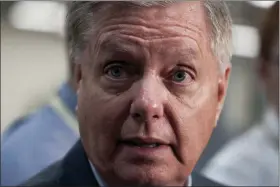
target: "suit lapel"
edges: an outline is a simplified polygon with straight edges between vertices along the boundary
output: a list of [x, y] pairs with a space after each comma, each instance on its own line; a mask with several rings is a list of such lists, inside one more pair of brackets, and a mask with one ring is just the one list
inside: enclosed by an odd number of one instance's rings
[[192, 172], [192, 186], [224, 186], [222, 185], [208, 179], [201, 175], [195, 172]]
[[64, 159], [62, 163], [62, 175], [61, 175], [59, 183], [66, 186], [75, 186], [73, 185], [82, 186], [99, 186], [95, 177], [91, 169], [81, 141], [79, 140], [75, 145], [69, 152]]

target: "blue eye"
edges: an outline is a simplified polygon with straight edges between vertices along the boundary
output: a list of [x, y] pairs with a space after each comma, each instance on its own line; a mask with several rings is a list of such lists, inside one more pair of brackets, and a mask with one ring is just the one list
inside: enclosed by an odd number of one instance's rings
[[172, 76], [172, 80], [176, 82], [181, 82], [185, 80], [188, 75], [187, 74], [185, 71], [179, 70], [180, 71], [176, 71]]
[[119, 66], [113, 66], [115, 67], [111, 67], [108, 71], [109, 76], [116, 78], [120, 78], [122, 76], [123, 72], [122, 68]]
[[127, 79], [128, 77], [128, 73], [127, 68], [122, 65], [123, 64], [117, 63], [113, 63], [115, 64], [109, 64], [106, 68], [105, 66], [104, 72], [108, 78], [114, 79], [117, 80]]

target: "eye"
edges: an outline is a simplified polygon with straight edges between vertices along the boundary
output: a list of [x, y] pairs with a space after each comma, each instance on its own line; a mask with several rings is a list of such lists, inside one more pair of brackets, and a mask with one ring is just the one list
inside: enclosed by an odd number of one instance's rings
[[184, 81], [187, 75], [185, 74], [188, 74], [184, 71], [180, 70], [175, 72], [174, 72], [172, 76], [172, 80], [176, 82], [180, 82]]
[[125, 79], [127, 76], [127, 74], [124, 67], [120, 64], [112, 64], [108, 65], [105, 69], [105, 74], [109, 77], [113, 79]]
[[121, 67], [113, 67], [109, 69], [108, 72], [108, 73], [110, 76], [118, 78], [122, 76], [122, 71], [123, 71]]
[[172, 81], [179, 83], [186, 81], [188, 82], [191, 81], [192, 77], [187, 71], [183, 70], [177, 70], [173, 72], [172, 77]]

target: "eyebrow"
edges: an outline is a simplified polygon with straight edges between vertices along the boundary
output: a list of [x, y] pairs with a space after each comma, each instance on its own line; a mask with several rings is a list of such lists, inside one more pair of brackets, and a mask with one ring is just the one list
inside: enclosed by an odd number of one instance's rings
[[102, 51], [110, 52], [115, 53], [115, 52], [126, 53], [131, 54], [136, 56], [138, 54], [139, 56], [140, 47], [137, 47], [137, 46], [136, 42], [132, 42], [128, 40], [122, 39], [120, 38], [110, 37], [103, 40], [100, 45], [100, 49], [102, 49]]
[[174, 46], [168, 49], [165, 49], [161, 52], [164, 54], [176, 55], [176, 59], [186, 60], [191, 62], [199, 59], [201, 55], [197, 49], [193, 47], [189, 46], [185, 46], [181, 48], [180, 46]]
[[199, 52], [196, 50], [192, 48], [187, 48], [184, 53], [185, 54], [182, 54], [183, 57], [188, 59], [190, 61], [199, 59], [200, 55], [201, 56]]

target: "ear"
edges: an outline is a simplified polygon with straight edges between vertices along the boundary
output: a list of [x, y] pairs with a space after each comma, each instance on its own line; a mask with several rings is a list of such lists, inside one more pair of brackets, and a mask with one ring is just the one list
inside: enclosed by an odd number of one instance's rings
[[[231, 64], [229, 64], [221, 74], [220, 74], [218, 82], [218, 104], [216, 116], [216, 122], [217, 122], [220, 116], [224, 103], [225, 100], [228, 87], [230, 74], [231, 72]], [[216, 124], [217, 126], [217, 123]]]
[[82, 76], [81, 65], [82, 64], [79, 63], [75, 64], [74, 70], [73, 74], [74, 72], [74, 82], [75, 90], [78, 91], [79, 89], [81, 79], [82, 81]]

